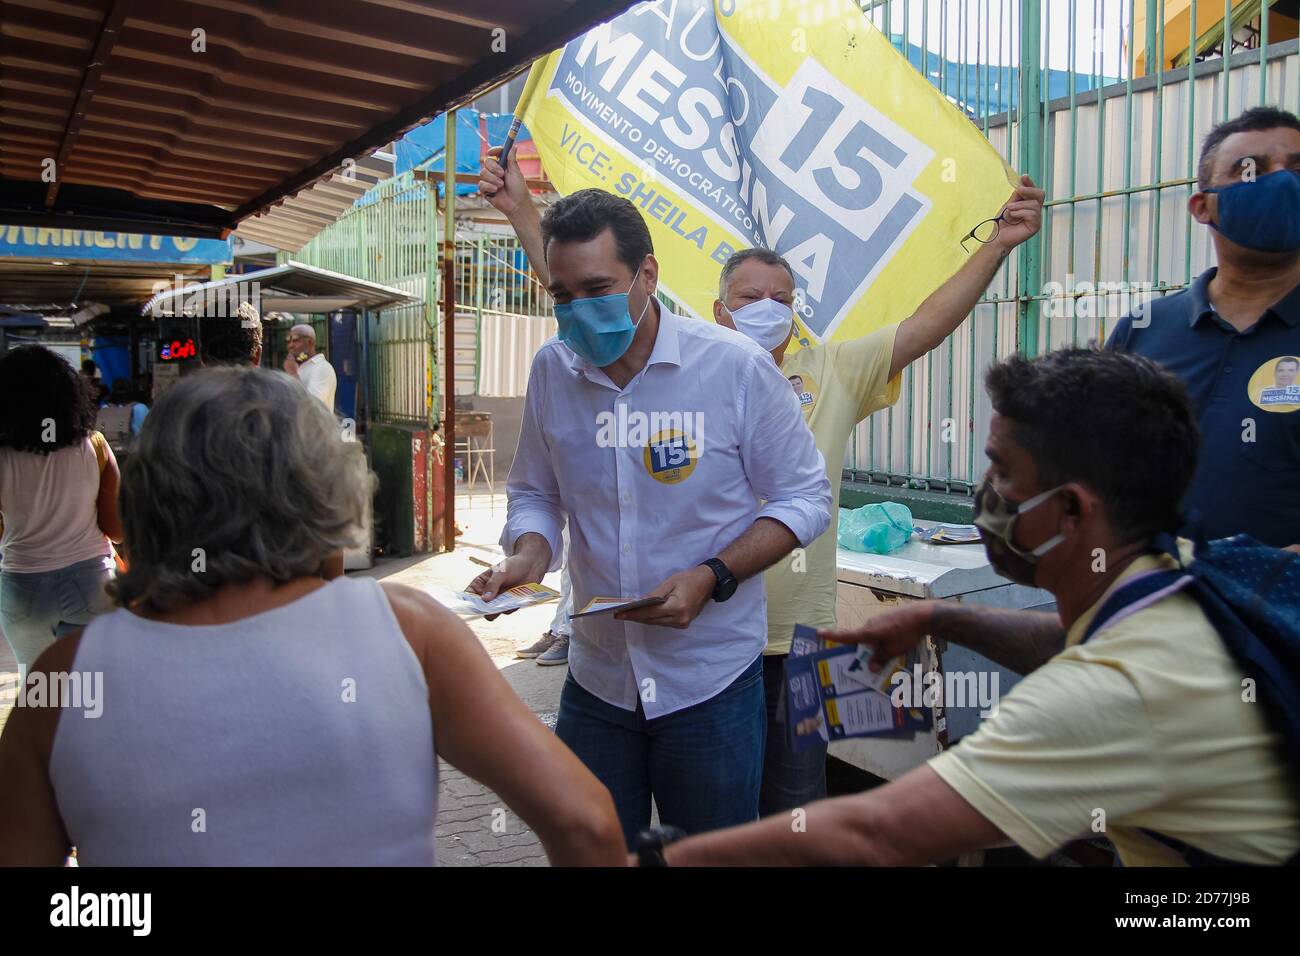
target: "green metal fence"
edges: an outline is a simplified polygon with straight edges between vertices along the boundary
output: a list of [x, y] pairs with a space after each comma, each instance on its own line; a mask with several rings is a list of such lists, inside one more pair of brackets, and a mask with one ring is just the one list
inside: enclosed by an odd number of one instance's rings
[[[1183, 206], [1193, 187], [1198, 144], [1214, 124], [1253, 105], [1271, 103], [1295, 110], [1300, 93], [1296, 40], [1270, 44], [1267, 0], [1181, 4], [1172, 0], [1008, 0], [861, 0], [863, 10], [925, 76], [976, 123], [1008, 162], [1047, 190], [1043, 230], [1008, 261], [971, 317], [945, 344], [905, 372], [901, 402], [859, 426], [844, 463], [855, 481], [968, 494], [985, 467], [982, 446], [990, 411], [979, 380], [988, 363], [1017, 349], [1031, 355], [1063, 344], [1102, 341], [1115, 321], [1147, 296], [1185, 287], [1213, 258], [1204, 228], [1193, 228]], [[1186, 5], [1194, 27], [1187, 54], [1165, 49], [1165, 19]], [[1139, 44], [1147, 62], [1157, 62], [1138, 76], [1135, 60]]]

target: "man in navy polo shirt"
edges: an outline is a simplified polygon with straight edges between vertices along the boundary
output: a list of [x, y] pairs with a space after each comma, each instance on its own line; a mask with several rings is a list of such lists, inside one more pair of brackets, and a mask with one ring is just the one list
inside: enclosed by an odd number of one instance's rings
[[1210, 540], [1243, 532], [1278, 548], [1300, 544], [1300, 386], [1296, 385], [1300, 351], [1300, 119], [1288, 112], [1261, 106], [1211, 130], [1203, 145], [1198, 170], [1198, 189], [1187, 202], [1192, 218], [1210, 228], [1219, 266], [1203, 272], [1187, 290], [1149, 302], [1117, 325], [1106, 346], [1148, 356], [1183, 378], [1195, 406], [1202, 435], [1199, 465], [1182, 506], [1195, 527]]

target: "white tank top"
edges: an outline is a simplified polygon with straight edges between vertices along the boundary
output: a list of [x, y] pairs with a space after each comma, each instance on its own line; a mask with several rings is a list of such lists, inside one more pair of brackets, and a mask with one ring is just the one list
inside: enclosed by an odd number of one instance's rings
[[186, 626], [147, 620], [122, 609], [96, 618], [83, 632], [72, 670], [82, 675], [102, 674], [98, 705], [61, 711], [48, 769], [61, 815], [82, 865], [136, 866], [321, 865], [432, 865], [438, 784], [434, 737], [425, 676], [377, 580], [339, 578], [291, 603], [223, 626]]
[[98, 527], [97, 502], [101, 474], [90, 437], [80, 443], [43, 455], [6, 448], [0, 449], [0, 513], [5, 527], [0, 542], [0, 570], [24, 573], [53, 571], [92, 558], [112, 558], [108, 539]]

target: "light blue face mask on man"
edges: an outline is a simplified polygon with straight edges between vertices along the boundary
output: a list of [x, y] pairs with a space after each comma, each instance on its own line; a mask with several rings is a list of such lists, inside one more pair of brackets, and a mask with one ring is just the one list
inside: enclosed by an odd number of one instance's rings
[[579, 356], [597, 367], [605, 367], [615, 362], [625, 354], [634, 339], [636, 328], [649, 305], [649, 297], [636, 321], [631, 318], [628, 303], [628, 293], [639, 275], [639, 266], [628, 292], [576, 299], [568, 303], [555, 303], [554, 310], [557, 321], [559, 338]]

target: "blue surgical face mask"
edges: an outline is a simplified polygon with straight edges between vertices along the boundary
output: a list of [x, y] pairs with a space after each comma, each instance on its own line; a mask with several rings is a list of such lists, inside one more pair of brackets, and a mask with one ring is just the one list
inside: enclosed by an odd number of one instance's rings
[[1283, 170], [1248, 181], [1203, 190], [1217, 195], [1217, 223], [1210, 224], [1233, 243], [1257, 251], [1285, 253], [1300, 250], [1300, 171]]
[[[634, 339], [636, 328], [649, 305], [649, 297], [636, 321], [631, 318], [628, 303], [628, 292], [575, 299], [567, 303], [556, 303], [554, 307], [560, 340], [586, 361], [598, 367], [605, 367], [615, 362], [625, 354]], [[639, 266], [629, 290], [634, 286], [640, 270]]]

